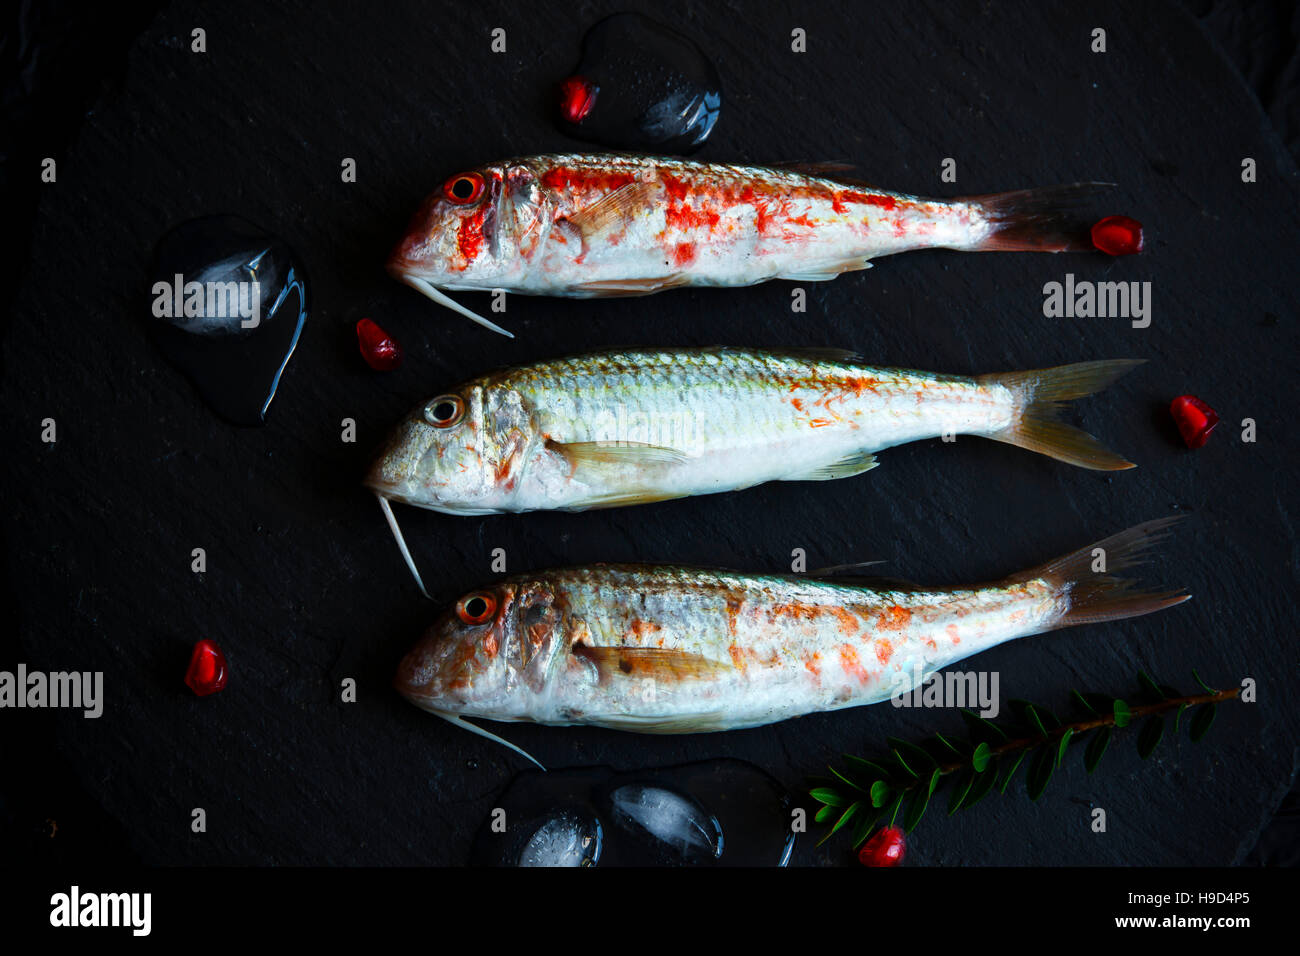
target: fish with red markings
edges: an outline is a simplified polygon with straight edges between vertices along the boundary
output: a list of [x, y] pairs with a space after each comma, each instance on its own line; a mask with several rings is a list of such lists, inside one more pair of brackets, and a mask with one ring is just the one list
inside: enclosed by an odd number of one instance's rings
[[[592, 566], [520, 575], [464, 596], [432, 626], [400, 664], [395, 687], [416, 706], [534, 758], [465, 718], [558, 725], [589, 725], [647, 733], [676, 734], [754, 727], [811, 713], [870, 704], [910, 691], [941, 668], [1013, 639], [1081, 624], [1130, 618], [1170, 607], [1191, 597], [1182, 591], [1153, 592], [1133, 589], [1133, 581], [1113, 575], [1136, 564], [1176, 518], [1149, 522], [997, 583], [966, 588], [884, 587], [833, 575], [764, 576], [669, 566]], [[1098, 549], [1105, 553], [1106, 571], [1095, 572]]]
[[763, 167], [615, 154], [567, 154], [516, 158], [455, 174], [424, 201], [388, 260], [389, 273], [441, 304], [505, 335], [509, 333], [449, 297], [446, 290], [493, 291], [575, 297], [641, 295], [681, 286], [746, 286], [770, 280], [821, 281], [868, 267], [874, 258], [915, 249], [1081, 251], [1093, 249], [1087, 226], [1072, 216], [1073, 207], [1108, 183], [1083, 183], [955, 199], [933, 199], [882, 190], [846, 178], [839, 163]]

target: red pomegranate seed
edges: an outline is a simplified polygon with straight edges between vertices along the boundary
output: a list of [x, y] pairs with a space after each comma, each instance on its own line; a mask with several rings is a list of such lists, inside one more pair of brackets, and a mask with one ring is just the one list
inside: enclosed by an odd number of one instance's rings
[[859, 861], [864, 865], [874, 867], [886, 867], [898, 865], [903, 860], [905, 853], [905, 841], [903, 831], [895, 826], [879, 830], [864, 844], [859, 853]]
[[185, 677], [185, 684], [198, 696], [205, 696], [218, 692], [226, 686], [228, 673], [226, 661], [220, 648], [211, 640], [202, 639], [195, 644]]
[[1099, 250], [1113, 256], [1130, 255], [1142, 251], [1144, 241], [1142, 224], [1128, 216], [1117, 215], [1104, 218], [1092, 226], [1091, 235], [1094, 246]]
[[1219, 417], [1213, 409], [1197, 397], [1190, 395], [1182, 395], [1173, 400], [1170, 409], [1185, 444], [1190, 448], [1199, 448], [1205, 445], [1210, 433], [1220, 421]]
[[561, 116], [569, 123], [578, 124], [589, 114], [594, 105], [599, 88], [584, 77], [575, 75], [563, 80], [559, 87], [559, 100]]
[[387, 333], [369, 318], [363, 318], [356, 323], [356, 331], [360, 352], [367, 365], [377, 371], [391, 371], [400, 366], [402, 359], [402, 351], [400, 345]]

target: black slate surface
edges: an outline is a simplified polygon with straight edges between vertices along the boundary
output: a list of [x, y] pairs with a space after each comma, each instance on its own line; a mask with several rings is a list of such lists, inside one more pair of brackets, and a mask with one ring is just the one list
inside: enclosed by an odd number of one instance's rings
[[[999, 671], [1003, 695], [1062, 705], [1071, 686], [1127, 692], [1137, 667], [1183, 685], [1192, 666], [1220, 686], [1255, 677], [1260, 702], [1226, 707], [1206, 744], [1167, 743], [1144, 765], [1125, 740], [1092, 778], [1072, 765], [1036, 804], [1016, 794], [952, 819], [934, 814], [912, 838], [909, 861], [922, 864], [1225, 864], [1243, 860], [1289, 786], [1295, 767], [1295, 532], [1287, 493], [1294, 467], [1296, 168], [1237, 75], [1178, 6], [1099, 3], [1044, 10], [1033, 4], [781, 5], [495, 4], [331, 6], [171, 4], [134, 43], [123, 83], [103, 97], [43, 191], [30, 259], [3, 342], [4, 551], [17, 657], [36, 670], [103, 670], [106, 714], [4, 712], [7, 741], [35, 773], [70, 784], [45, 798], [68, 825], [38, 848], [48, 858], [60, 840], [96, 841], [105, 853], [155, 863], [458, 864], [519, 758], [410, 708], [387, 685], [396, 661], [434, 611], [416, 591], [359, 476], [374, 442], [412, 404], [488, 366], [610, 345], [850, 346], [876, 362], [971, 374], [1128, 355], [1152, 360], [1073, 418], [1141, 465], [1128, 474], [1094, 475], [980, 439], [923, 442], [886, 452], [870, 476], [830, 483], [792, 484], [618, 511], [460, 519], [402, 509], [403, 527], [432, 590], [444, 601], [490, 578], [490, 550], [505, 547], [511, 570], [599, 560], [685, 561], [760, 571], [788, 567], [792, 547], [806, 548], [810, 566], [887, 558], [890, 573], [943, 585], [989, 579], [1166, 513], [1191, 516], [1150, 569], [1151, 579], [1190, 588], [1195, 601], [1154, 617], [1025, 639], [958, 666]], [[1148, 224], [1148, 251], [1140, 257], [908, 254], [808, 290], [809, 312], [792, 316], [788, 283], [735, 291], [691, 290], [607, 303], [511, 297], [505, 320], [519, 338], [497, 338], [390, 281], [380, 264], [416, 202], [451, 172], [502, 156], [575, 147], [549, 125], [549, 86], [575, 62], [582, 30], [602, 14], [631, 7], [686, 26], [717, 59], [729, 100], [702, 158], [725, 160], [849, 159], [883, 187], [950, 196], [1094, 178], [1120, 184], [1102, 213], [1127, 212]], [[219, 211], [239, 214], [287, 238], [307, 265], [315, 309], [263, 430], [221, 424], [151, 348], [142, 325], [150, 247], [176, 221]], [[960, 729], [955, 712], [897, 711], [887, 704], [724, 735], [652, 738], [599, 730], [510, 727], [510, 737], [550, 765], [654, 766], [724, 755], [752, 760], [794, 787], [843, 751], [870, 753], [884, 738]], [[1045, 319], [1041, 286], [1065, 277], [1152, 282], [1154, 323], [1141, 331], [1122, 319]], [[1163, 408], [1183, 391], [1206, 398], [1226, 419], [1203, 451], [1183, 450]], [[216, 639], [231, 661], [231, 684], [220, 696], [196, 700], [180, 681], [196, 638]], [[375, 376], [356, 357], [353, 323], [369, 314], [401, 339], [408, 357], [401, 372]], [[846, 862], [845, 845], [801, 840], [794, 863]], [[1092, 27], [1108, 29], [1109, 53], [1088, 52]], [[942, 158], [958, 159], [958, 184], [938, 181]], [[508, 53], [491, 54], [489, 30], [506, 28]], [[1089, 830], [1092, 806], [1108, 810], [1109, 832]], [[190, 573], [191, 548], [207, 549], [208, 573]], [[808, 31], [808, 53], [790, 53], [792, 28]], [[1237, 440], [1244, 417], [1258, 422], [1258, 443]], [[189, 52], [193, 27], [207, 30], [207, 54]], [[58, 421], [58, 443], [39, 442], [44, 417]], [[359, 682], [358, 703], [339, 702], [345, 677]], [[1258, 160], [1259, 182], [1240, 182], [1245, 156]], [[357, 160], [357, 183], [340, 182], [342, 158]], [[207, 833], [190, 832], [192, 808], [207, 810]], [[356, 444], [339, 440], [345, 417], [358, 423]]]

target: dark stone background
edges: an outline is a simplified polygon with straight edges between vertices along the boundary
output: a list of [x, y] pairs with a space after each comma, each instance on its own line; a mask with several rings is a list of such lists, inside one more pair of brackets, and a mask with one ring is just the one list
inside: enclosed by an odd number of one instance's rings
[[[1287, 496], [1294, 470], [1296, 160], [1294, 23], [1268, 47], [1257, 24], [1228, 5], [974, 3], [714, 5], [616, 3], [275, 5], [246, 1], [209, 11], [191, 3], [77, 17], [66, 7], [20, 3], [6, 35], [5, 185], [19, 224], [38, 201], [28, 255], [9, 260], [13, 298], [3, 344], [3, 557], [9, 629], [0, 668], [104, 670], [105, 716], [6, 710], [0, 814], [17, 861], [178, 864], [410, 864], [463, 862], [472, 834], [521, 760], [407, 706], [387, 686], [396, 661], [434, 611], [416, 592], [371, 498], [357, 484], [369, 447], [411, 404], [487, 367], [609, 345], [851, 346], [877, 362], [972, 374], [1128, 355], [1152, 360], [1074, 418], [1142, 467], [1113, 477], [1085, 472], [987, 441], [924, 442], [886, 452], [870, 476], [825, 484], [786, 484], [627, 510], [460, 519], [401, 508], [404, 529], [431, 588], [445, 600], [488, 578], [490, 549], [506, 547], [513, 570], [598, 560], [695, 562], [757, 571], [786, 568], [792, 547], [806, 547], [811, 566], [879, 558], [898, 576], [956, 585], [1022, 568], [1153, 516], [1191, 515], [1148, 570], [1153, 581], [1188, 587], [1197, 599], [1163, 615], [1025, 639], [961, 666], [1000, 671], [1003, 694], [1063, 708], [1070, 687], [1126, 693], [1138, 667], [1185, 687], [1192, 667], [1220, 686], [1258, 679], [1260, 703], [1226, 706], [1205, 744], [1167, 741], [1145, 765], [1122, 737], [1092, 778], [1073, 759], [1037, 804], [1016, 793], [951, 819], [933, 812], [910, 841], [915, 864], [1203, 864], [1295, 860], [1294, 843], [1258, 840], [1289, 789], [1296, 764], [1295, 532]], [[809, 313], [791, 315], [787, 283], [595, 303], [511, 297], [509, 342], [431, 304], [385, 277], [380, 263], [418, 199], [455, 170], [507, 155], [574, 148], [546, 119], [549, 86], [576, 60], [582, 30], [608, 11], [640, 7], [695, 34], [718, 61], [729, 100], [702, 158], [729, 160], [851, 159], [876, 183], [923, 194], [969, 194], [1094, 178], [1120, 183], [1104, 213], [1128, 212], [1148, 224], [1148, 251], [1140, 257], [911, 254], [808, 288]], [[151, 244], [177, 220], [231, 211], [282, 235], [297, 248], [313, 280], [314, 312], [263, 430], [222, 425], [151, 348], [142, 327]], [[901, 711], [882, 705], [723, 735], [651, 738], [600, 730], [508, 727], [510, 737], [550, 765], [652, 766], [725, 755], [752, 760], [795, 788], [843, 751], [870, 754], [885, 738], [960, 730], [956, 713]], [[1124, 319], [1044, 319], [1041, 286], [1072, 271], [1080, 279], [1151, 280], [1155, 323], [1136, 331]], [[1181, 392], [1200, 394], [1225, 417], [1206, 449], [1183, 450], [1164, 407]], [[404, 342], [408, 361], [397, 374], [373, 375], [357, 359], [352, 324], [369, 314]], [[196, 700], [180, 681], [196, 638], [215, 638], [233, 668], [226, 692]], [[845, 844], [801, 840], [795, 863], [847, 862]], [[40, 156], [59, 156], [57, 185], [38, 186]], [[1109, 53], [1088, 52], [1089, 29], [1107, 27]], [[958, 188], [939, 183], [939, 162], [958, 159]], [[488, 30], [506, 27], [510, 52], [490, 54]], [[809, 53], [789, 53], [791, 27], [808, 30]], [[338, 703], [342, 678], [358, 679], [359, 703]], [[1090, 807], [1108, 810], [1108, 834], [1088, 830]], [[207, 54], [188, 52], [192, 27], [207, 29]], [[59, 443], [41, 445], [39, 422], [58, 420]], [[190, 808], [207, 809], [208, 833], [190, 833]], [[1259, 182], [1240, 183], [1243, 156], [1258, 159]], [[357, 419], [359, 443], [341, 444], [339, 421]], [[1258, 421], [1258, 444], [1237, 440], [1243, 417]], [[358, 183], [340, 183], [342, 157], [358, 160]], [[209, 572], [189, 572], [194, 546], [207, 548]]]

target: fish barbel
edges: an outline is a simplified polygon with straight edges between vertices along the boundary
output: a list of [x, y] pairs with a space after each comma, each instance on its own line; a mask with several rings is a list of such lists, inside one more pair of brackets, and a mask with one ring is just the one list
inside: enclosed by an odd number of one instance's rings
[[419, 406], [399, 425], [369, 472], [366, 485], [383, 498], [457, 515], [609, 507], [740, 489], [766, 481], [826, 480], [859, 474], [876, 466], [875, 452], [904, 442], [969, 433], [1024, 447], [1085, 468], [1112, 470], [1134, 467], [1087, 434], [1058, 421], [1059, 403], [1098, 391], [1139, 362], [1127, 360], [1089, 362], [1049, 369], [969, 377], [873, 367], [850, 353], [827, 350], [766, 351], [715, 347], [594, 353], [493, 372], [470, 381]]
[[[910, 691], [939, 669], [1015, 638], [1086, 623], [1116, 620], [1150, 613], [1188, 600], [1186, 592], [1141, 592], [1113, 574], [1134, 565], [1175, 519], [1152, 521], [995, 584], [956, 589], [874, 588], [849, 579], [809, 576], [763, 576], [667, 566], [595, 566], [519, 575], [466, 595], [434, 623], [400, 665], [394, 686], [416, 706], [505, 744], [464, 717], [558, 725], [589, 725], [648, 733], [691, 733], [754, 727], [810, 713], [870, 704]], [[1097, 573], [1098, 553], [1104, 555], [1104, 571]]]
[[472, 290], [575, 297], [641, 295], [681, 286], [746, 286], [773, 279], [821, 281], [868, 267], [870, 259], [910, 250], [935, 247], [969, 251], [1076, 251], [1093, 249], [1088, 233], [1072, 212], [1081, 201], [1109, 183], [1082, 183], [955, 199], [932, 199], [887, 191], [843, 178], [843, 164], [816, 164], [764, 167], [615, 154], [566, 154], [511, 159], [453, 175], [423, 202], [388, 260], [388, 272], [434, 300], [500, 333], [509, 333], [451, 299], [445, 290]]

